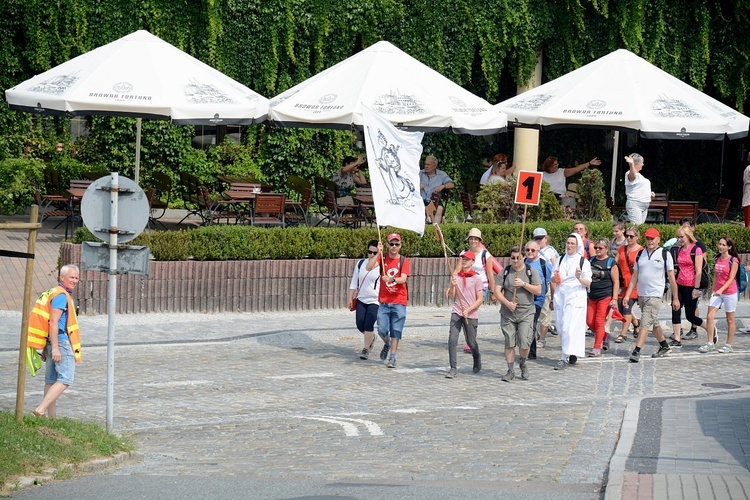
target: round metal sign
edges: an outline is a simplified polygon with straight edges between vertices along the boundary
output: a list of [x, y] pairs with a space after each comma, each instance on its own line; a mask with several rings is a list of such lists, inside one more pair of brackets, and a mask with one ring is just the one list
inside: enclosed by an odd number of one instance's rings
[[81, 213], [85, 226], [96, 236], [104, 241], [109, 242], [110, 227], [115, 225], [118, 231], [117, 242], [121, 244], [130, 241], [139, 235], [145, 229], [149, 215], [149, 204], [145, 193], [133, 180], [118, 176], [117, 220], [111, 224], [111, 194], [110, 189], [112, 182], [112, 176], [105, 176], [93, 182], [86, 190], [81, 202]]

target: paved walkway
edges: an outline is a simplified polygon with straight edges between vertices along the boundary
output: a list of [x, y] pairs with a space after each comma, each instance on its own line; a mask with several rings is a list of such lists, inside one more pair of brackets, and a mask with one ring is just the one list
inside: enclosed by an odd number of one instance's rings
[[[470, 356], [460, 354], [458, 379], [446, 380], [448, 312], [444, 309], [410, 308], [398, 368], [388, 370], [376, 357], [363, 362], [355, 355], [362, 345], [349, 311], [206, 315], [119, 315], [116, 322], [115, 430], [134, 437], [145, 460], [109, 472], [124, 480], [152, 475], [326, 483], [334, 493], [340, 485], [389, 484], [389, 498], [409, 496], [409, 485], [437, 485], [471, 490], [475, 498], [497, 498], [503, 495], [578, 498], [747, 498], [750, 494], [750, 433], [747, 422], [750, 415], [750, 335], [737, 334], [735, 354], [699, 354], [700, 338], [662, 359], [652, 361], [653, 339], [647, 345], [642, 363], [630, 364], [626, 358], [634, 343], [616, 344], [603, 358], [585, 360], [561, 373], [551, 369], [559, 354], [559, 340], [554, 336], [531, 364], [531, 380], [505, 383], [498, 378], [506, 371], [496, 306], [482, 308], [479, 339], [484, 368], [478, 376], [471, 373]], [[107, 317], [82, 317], [84, 363], [78, 366], [75, 385], [60, 400], [59, 415], [105, 423]], [[13, 411], [20, 313], [6, 303], [0, 315], [0, 410]], [[27, 379], [26, 408], [29, 412], [42, 395], [42, 379]], [[750, 325], [750, 304], [741, 303], [737, 315], [740, 326]], [[4, 294], [17, 283], [4, 272]], [[723, 339], [726, 326], [722, 319], [718, 325]], [[37, 249], [51, 255], [52, 248]]]

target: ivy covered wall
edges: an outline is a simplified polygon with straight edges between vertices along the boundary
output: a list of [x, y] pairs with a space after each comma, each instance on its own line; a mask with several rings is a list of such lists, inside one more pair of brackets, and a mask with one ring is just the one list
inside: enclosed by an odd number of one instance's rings
[[[493, 103], [515, 95], [517, 85], [528, 80], [541, 50], [545, 82], [619, 48], [627, 48], [683, 80], [743, 112], [748, 109], [747, 89], [750, 78], [750, 4], [744, 0], [685, 0], [677, 3], [664, 0], [502, 0], [494, 2], [475, 0], [337, 0], [93, 0], [4, 0], [0, 5], [0, 86], [3, 90], [68, 59], [139, 29], [147, 30], [209, 64], [269, 98], [379, 40], [385, 39], [458, 83]], [[278, 184], [289, 174], [329, 173], [352, 148], [351, 133], [327, 130], [279, 130], [262, 124], [246, 131], [246, 165]], [[173, 126], [162, 123], [144, 123], [144, 140], [152, 145], [141, 163], [146, 178], [150, 169], [176, 171], [188, 165], [211, 173], [210, 155], [188, 151], [190, 133], [165, 131]], [[133, 120], [92, 119], [92, 141], [82, 159], [106, 170], [117, 164], [124, 175], [132, 172]], [[27, 154], [29, 137], [55, 144], [65, 133], [65, 121], [41, 120], [3, 108], [0, 112], [0, 158]], [[424, 148], [442, 159], [441, 165], [458, 177], [474, 178], [485, 140], [442, 134], [428, 137]], [[600, 153], [598, 141], [585, 138], [569, 152], [571, 161]], [[507, 152], [507, 139], [497, 138]], [[542, 157], [560, 151], [542, 151]]]

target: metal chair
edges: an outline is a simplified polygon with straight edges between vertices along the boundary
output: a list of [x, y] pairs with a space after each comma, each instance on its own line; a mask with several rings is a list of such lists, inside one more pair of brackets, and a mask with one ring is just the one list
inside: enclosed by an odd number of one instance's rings
[[714, 222], [721, 223], [725, 219], [730, 205], [731, 204], [731, 200], [727, 198], [718, 198], [717, 204], [715, 210], [703, 209], [698, 208], [698, 218], [703, 218], [707, 222], [711, 222], [713, 218]]
[[[173, 182], [171, 177], [166, 174], [159, 172], [153, 172], [151, 176], [151, 185], [147, 190], [150, 210], [149, 215], [149, 225], [157, 223], [161, 225], [166, 231], [166, 227], [160, 220], [165, 214], [170, 202]], [[154, 214], [161, 209], [161, 213], [157, 216]]]
[[303, 187], [302, 190], [300, 201], [294, 201], [287, 199], [285, 202], [285, 212], [286, 222], [299, 224], [303, 222], [305, 225], [309, 225], [309, 208], [312, 202], [313, 194], [313, 190], [309, 187]]

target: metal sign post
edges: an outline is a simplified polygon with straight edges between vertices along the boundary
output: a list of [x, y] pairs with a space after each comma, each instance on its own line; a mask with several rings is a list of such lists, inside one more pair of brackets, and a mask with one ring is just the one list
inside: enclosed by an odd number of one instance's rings
[[[109, 248], [108, 316], [107, 349], [106, 429], [111, 432], [113, 428], [115, 330], [115, 323], [117, 288], [117, 274], [131, 272], [127, 266], [118, 268], [118, 250], [126, 252], [132, 249], [128, 246], [119, 244], [131, 240], [143, 231], [148, 221], [148, 202], [142, 189], [130, 179], [120, 178], [116, 172], [112, 172], [109, 177], [100, 178], [89, 186], [81, 202], [81, 213], [87, 228], [103, 240], [108, 234], [108, 243], [100, 244]], [[91, 256], [96, 254], [83, 252], [83, 268], [89, 270], [93, 269], [102, 270], [101, 266], [97, 267], [98, 262], [92, 261]]]

